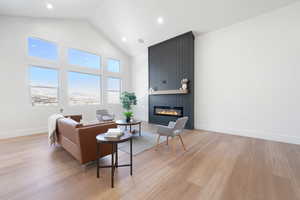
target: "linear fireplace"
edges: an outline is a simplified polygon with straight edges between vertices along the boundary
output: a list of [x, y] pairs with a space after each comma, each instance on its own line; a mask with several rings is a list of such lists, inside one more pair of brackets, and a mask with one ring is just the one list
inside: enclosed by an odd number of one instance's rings
[[154, 115], [172, 116], [177, 117], [182, 117], [183, 115], [183, 107], [178, 107], [162, 106], [154, 106]]

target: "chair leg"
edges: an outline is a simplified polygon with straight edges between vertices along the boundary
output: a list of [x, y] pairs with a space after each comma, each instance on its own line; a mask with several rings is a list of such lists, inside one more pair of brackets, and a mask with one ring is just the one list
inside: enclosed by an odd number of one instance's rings
[[175, 153], [176, 153], [176, 142], [175, 144], [176, 140], [175, 142], [175, 137], [172, 137], [172, 152]]
[[166, 146], [167, 144], [168, 146], [168, 140], [169, 136], [167, 136]]
[[183, 148], [186, 152], [186, 149], [182, 139], [181, 135], [178, 135], [179, 138], [181, 142]]
[[159, 146], [160, 136], [159, 134], [157, 138], [156, 150], [157, 150]]

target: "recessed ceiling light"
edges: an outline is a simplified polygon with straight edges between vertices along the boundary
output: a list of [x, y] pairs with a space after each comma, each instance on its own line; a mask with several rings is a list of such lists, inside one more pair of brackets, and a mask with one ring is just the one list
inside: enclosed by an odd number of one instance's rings
[[164, 22], [164, 21], [163, 17], [158, 17], [157, 20], [158, 25], [159, 24], [163, 24]]
[[126, 37], [122, 37], [122, 41], [125, 42], [127, 41], [127, 38]]
[[46, 7], [48, 10], [52, 10], [53, 9], [53, 5], [50, 3], [46, 3]]

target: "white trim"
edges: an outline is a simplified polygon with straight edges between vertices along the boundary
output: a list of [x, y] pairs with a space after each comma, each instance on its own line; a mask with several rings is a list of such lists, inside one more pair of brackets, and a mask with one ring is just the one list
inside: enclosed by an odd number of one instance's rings
[[39, 127], [41, 128], [30, 129], [26, 129], [12, 130], [0, 132], [0, 139], [5, 139], [17, 137], [22, 136], [35, 135], [33, 134], [47, 133], [47, 128], [45, 127]]
[[233, 135], [242, 136], [246, 137], [255, 138], [273, 141], [288, 143], [293, 144], [300, 144], [300, 137], [290, 136], [285, 135], [281, 134], [268, 133], [263, 131], [245, 130], [236, 130], [232, 129], [214, 128], [209, 126], [201, 125], [200, 126], [196, 126], [196, 129], [204, 130], [209, 131], [217, 132], [222, 134], [226, 134]]

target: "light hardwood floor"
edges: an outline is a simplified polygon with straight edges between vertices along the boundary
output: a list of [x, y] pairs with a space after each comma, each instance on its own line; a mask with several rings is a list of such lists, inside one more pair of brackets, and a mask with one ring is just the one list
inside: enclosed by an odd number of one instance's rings
[[[0, 200], [29, 199], [39, 200], [52, 199], [60, 199], [64, 200], [73, 199], [126, 199], [135, 200], [152, 199], [175, 200], [179, 199], [224, 200], [289, 200], [300, 199], [300, 146], [235, 136], [221, 134], [203, 131], [187, 131], [183, 136], [187, 151], [183, 151], [178, 139], [175, 153], [165, 145], [161, 145], [158, 151], [151, 149], [135, 156], [134, 160], [133, 176], [129, 176], [129, 168], [117, 168], [114, 190], [110, 188], [110, 169], [100, 169], [100, 179], [96, 179], [96, 168], [91, 166], [84, 170], [67, 152], [60, 148], [50, 149], [47, 143], [47, 135], [43, 134], [4, 140], [0, 141]], [[129, 156], [125, 153], [120, 153], [120, 162], [127, 162]], [[101, 160], [102, 164], [109, 163], [109, 158]], [[146, 124], [146, 128], [152, 127]]]

